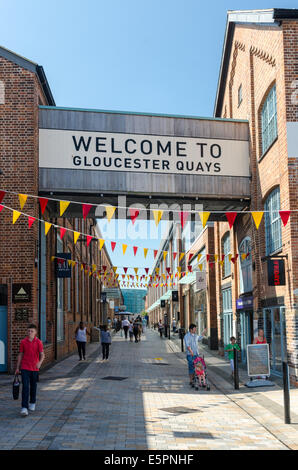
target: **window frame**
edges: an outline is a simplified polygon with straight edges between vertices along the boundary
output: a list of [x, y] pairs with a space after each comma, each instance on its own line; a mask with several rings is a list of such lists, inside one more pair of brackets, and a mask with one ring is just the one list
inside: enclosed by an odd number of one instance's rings
[[[282, 249], [282, 232], [281, 221], [279, 213], [280, 209], [280, 187], [278, 186], [273, 189], [268, 195], [266, 199], [264, 204], [265, 218], [265, 244], [266, 256], [271, 255], [278, 252]], [[276, 202], [278, 201], [278, 208], [271, 208], [274, 201], [275, 195], [277, 195]], [[275, 237], [278, 232], [278, 238]], [[272, 214], [275, 214], [273, 218], [272, 219]]]
[[[263, 104], [260, 112], [261, 130], [261, 159], [278, 137], [277, 114], [277, 106], [276, 87], [275, 83], [270, 89]], [[270, 112], [270, 107], [272, 108]]]

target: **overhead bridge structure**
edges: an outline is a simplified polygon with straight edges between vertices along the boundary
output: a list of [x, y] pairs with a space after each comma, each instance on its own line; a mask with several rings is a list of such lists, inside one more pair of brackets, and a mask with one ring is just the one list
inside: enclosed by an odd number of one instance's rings
[[[193, 209], [200, 207], [207, 211], [242, 210], [250, 204], [250, 176], [249, 133], [248, 122], [239, 120], [133, 113], [114, 111], [91, 110], [40, 106], [39, 111], [39, 193], [54, 199], [93, 203], [119, 205], [119, 197], [126, 198], [126, 207], [132, 204], [147, 208], [163, 204], [170, 206], [177, 205]], [[76, 217], [82, 215], [78, 205], [71, 204], [63, 216]], [[58, 214], [58, 203], [51, 202], [51, 211]], [[95, 216], [95, 206], [89, 216]], [[216, 220], [216, 213], [210, 218]], [[120, 210], [117, 217], [122, 217]]]

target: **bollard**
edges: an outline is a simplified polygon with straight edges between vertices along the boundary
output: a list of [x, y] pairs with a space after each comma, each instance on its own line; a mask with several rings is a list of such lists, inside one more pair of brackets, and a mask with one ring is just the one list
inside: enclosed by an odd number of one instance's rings
[[238, 362], [238, 357], [236, 348], [235, 347], [233, 351], [234, 355], [234, 388], [235, 390], [239, 390], [239, 379]]
[[171, 328], [171, 324], [169, 324], [169, 336], [168, 337], [170, 341], [170, 334]]
[[287, 361], [282, 363], [283, 367], [283, 381], [284, 401], [284, 420], [285, 424], [289, 424], [291, 423], [290, 414], [290, 394], [289, 377], [289, 373]]

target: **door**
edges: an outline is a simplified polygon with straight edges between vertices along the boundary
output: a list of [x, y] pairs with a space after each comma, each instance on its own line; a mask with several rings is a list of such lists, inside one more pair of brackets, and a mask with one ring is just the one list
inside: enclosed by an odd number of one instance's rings
[[286, 360], [286, 336], [285, 313], [285, 307], [273, 307], [269, 308], [263, 310], [264, 324], [264, 334], [266, 338], [269, 345], [270, 351], [270, 364], [272, 372], [278, 375], [282, 375], [282, 364], [283, 360]]
[[8, 337], [7, 330], [8, 329], [7, 316], [8, 309], [7, 308], [7, 285], [0, 285], [0, 372], [7, 372], [7, 341]]

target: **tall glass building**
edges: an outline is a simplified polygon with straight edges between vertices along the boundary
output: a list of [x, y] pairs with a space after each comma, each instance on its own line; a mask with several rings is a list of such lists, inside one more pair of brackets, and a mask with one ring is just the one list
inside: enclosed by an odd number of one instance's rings
[[147, 293], [148, 292], [144, 289], [123, 289], [121, 290], [124, 300], [124, 304], [126, 307], [127, 311], [128, 311], [135, 314], [140, 314], [145, 308], [145, 297]]

